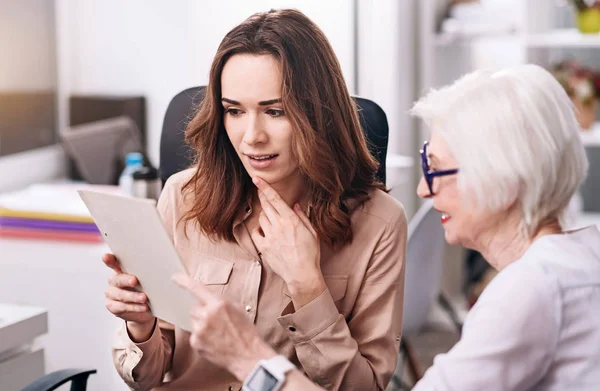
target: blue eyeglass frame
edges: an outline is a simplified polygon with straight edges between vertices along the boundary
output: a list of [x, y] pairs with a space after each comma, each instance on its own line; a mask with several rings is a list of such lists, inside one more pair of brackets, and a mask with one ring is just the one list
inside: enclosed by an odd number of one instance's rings
[[424, 141], [423, 147], [420, 151], [422, 171], [430, 192], [430, 196], [434, 195], [432, 187], [433, 187], [433, 178], [438, 177], [452, 175], [456, 174], [460, 171], [458, 169], [454, 169], [439, 171], [431, 171], [429, 167], [427, 155], [427, 151], [428, 141]]

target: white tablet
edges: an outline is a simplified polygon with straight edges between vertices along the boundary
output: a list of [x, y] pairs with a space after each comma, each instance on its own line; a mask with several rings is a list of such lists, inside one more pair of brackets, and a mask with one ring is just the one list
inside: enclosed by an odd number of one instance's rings
[[189, 292], [178, 286], [171, 279], [172, 275], [179, 272], [188, 274], [170, 238], [163, 225], [154, 200], [137, 198], [89, 190], [77, 190], [87, 207], [110, 249], [120, 262], [123, 271], [138, 278], [141, 290], [148, 296], [150, 309], [155, 316], [188, 331], [191, 325], [189, 312], [194, 300]]

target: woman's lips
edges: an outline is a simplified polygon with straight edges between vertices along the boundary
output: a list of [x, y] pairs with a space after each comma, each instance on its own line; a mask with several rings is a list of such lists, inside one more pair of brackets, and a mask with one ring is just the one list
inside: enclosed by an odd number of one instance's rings
[[249, 164], [255, 169], [262, 170], [267, 168], [273, 164], [278, 155], [246, 155]]

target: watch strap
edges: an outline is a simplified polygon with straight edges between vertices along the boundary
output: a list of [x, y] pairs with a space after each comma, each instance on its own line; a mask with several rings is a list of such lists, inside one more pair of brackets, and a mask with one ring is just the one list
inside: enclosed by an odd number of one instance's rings
[[285, 356], [281, 355], [277, 355], [269, 359], [259, 361], [259, 364], [269, 371], [272, 375], [281, 380], [285, 379], [285, 374], [291, 370], [295, 369], [295, 365], [290, 362]]
[[[260, 360], [251, 373], [245, 380], [243, 384], [242, 390], [247, 391], [278, 391], [283, 385], [286, 378], [286, 373], [296, 368], [284, 355], [278, 355], [268, 359]], [[258, 371], [267, 371], [271, 376], [277, 380], [277, 384], [276, 384], [268, 390], [257, 390], [253, 389], [251, 380], [256, 376]]]

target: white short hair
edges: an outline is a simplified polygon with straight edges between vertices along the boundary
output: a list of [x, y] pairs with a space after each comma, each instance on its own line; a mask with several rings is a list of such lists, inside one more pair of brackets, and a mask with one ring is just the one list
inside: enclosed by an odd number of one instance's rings
[[458, 186], [467, 201], [475, 202], [477, 206], [495, 210], [517, 201], [522, 209], [522, 230], [531, 237], [542, 223], [549, 219], [557, 219], [564, 228], [568, 204], [587, 174], [588, 164], [572, 102], [562, 87], [548, 71], [536, 65], [522, 65], [496, 72], [478, 71], [463, 76], [453, 84], [430, 92], [416, 103], [410, 113], [422, 119], [427, 126], [439, 132], [448, 144], [459, 164]]

